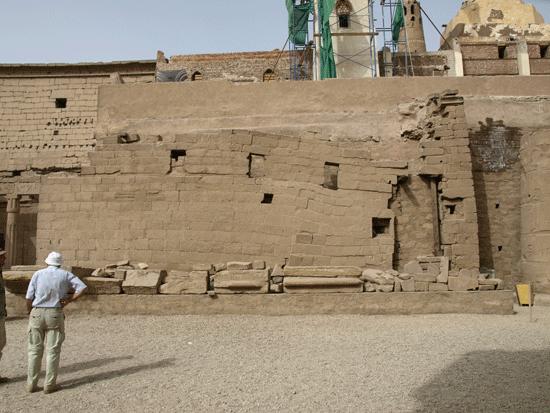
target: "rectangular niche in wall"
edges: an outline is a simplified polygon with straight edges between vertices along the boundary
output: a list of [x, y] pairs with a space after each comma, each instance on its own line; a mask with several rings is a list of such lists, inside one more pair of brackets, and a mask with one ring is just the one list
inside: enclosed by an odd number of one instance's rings
[[55, 100], [55, 104], [56, 108], [66, 108], [67, 104], [67, 98], [56, 98]]
[[185, 164], [184, 162], [186, 154], [186, 150], [171, 150], [170, 153], [170, 164], [172, 171], [175, 168], [184, 166]]
[[443, 215], [443, 219], [464, 219], [463, 203], [463, 199], [443, 199], [442, 201]]
[[389, 218], [372, 218], [372, 226], [373, 238], [384, 235], [390, 235], [390, 231], [391, 219]]
[[265, 156], [263, 155], [250, 153], [248, 158], [249, 160], [249, 165], [248, 176], [251, 178], [260, 178], [265, 176], [264, 166], [265, 162]]
[[323, 187], [333, 190], [338, 190], [338, 180], [339, 164], [327, 162], [326, 161], [324, 171], [324, 182]]

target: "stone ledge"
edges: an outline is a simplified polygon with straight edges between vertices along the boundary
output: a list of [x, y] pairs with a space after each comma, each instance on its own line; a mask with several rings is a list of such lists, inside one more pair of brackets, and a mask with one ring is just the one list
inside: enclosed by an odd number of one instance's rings
[[[509, 315], [513, 314], [514, 295], [512, 291], [506, 290], [491, 291], [449, 292], [377, 293], [300, 294], [220, 295], [212, 296], [204, 295], [86, 295], [66, 308], [66, 314], [108, 315], [169, 315], [184, 314], [203, 315], [226, 314], [269, 315], [276, 316], [290, 315], [339, 314], [382, 315], [442, 314], [458, 313], [465, 314], [488, 314]], [[24, 295], [6, 293], [8, 316], [27, 316]]]

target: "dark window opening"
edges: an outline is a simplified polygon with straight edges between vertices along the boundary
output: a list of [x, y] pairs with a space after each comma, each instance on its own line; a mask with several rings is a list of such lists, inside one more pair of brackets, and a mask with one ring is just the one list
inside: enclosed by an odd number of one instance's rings
[[446, 207], [449, 214], [453, 215], [454, 214], [455, 214], [456, 209], [456, 205], [447, 205]]
[[171, 159], [175, 160], [176, 163], [180, 157], [185, 157], [186, 155], [186, 150], [171, 150], [170, 155]]
[[21, 176], [21, 171], [16, 171], [18, 170], [12, 172], [12, 176]]
[[55, 100], [55, 104], [56, 108], [66, 108], [67, 103], [67, 99], [65, 98], [56, 98]]
[[540, 50], [541, 58], [546, 58], [547, 56], [548, 49], [548, 45], [540, 45]]
[[412, 16], [411, 19], [411, 21], [415, 21], [415, 16]]
[[503, 59], [505, 58], [506, 46], [498, 46], [498, 53], [499, 59]]
[[265, 193], [262, 201], [260, 202], [263, 204], [271, 204], [273, 200], [273, 194]]
[[376, 238], [377, 236], [384, 235], [389, 235], [390, 231], [390, 227], [391, 219], [387, 218], [373, 218], [372, 221], [372, 228], [373, 238]]
[[407, 8], [405, 7], [403, 7], [404, 15], [405, 17], [407, 14]]
[[415, 10], [414, 5], [411, 5], [411, 14], [414, 14], [415, 12]]
[[264, 73], [263, 77], [263, 81], [266, 82], [274, 82], [275, 80], [275, 74], [272, 69], [267, 69]]
[[59, 135], [59, 131], [58, 130], [54, 130], [53, 133], [54, 137], [56, 135]]
[[339, 28], [349, 28], [350, 26], [349, 16], [348, 14], [338, 15], [339, 23]]
[[503, 247], [502, 246], [498, 246], [498, 251], [501, 252]]
[[324, 171], [324, 182], [323, 187], [333, 190], [338, 190], [338, 180], [339, 164], [327, 162], [326, 161]]
[[203, 79], [202, 75], [199, 71], [195, 71], [197, 72], [194, 72], [191, 78], [192, 81], [202, 81]]
[[496, 204], [495, 207], [497, 209], [499, 209], [500, 205], [501, 204]]

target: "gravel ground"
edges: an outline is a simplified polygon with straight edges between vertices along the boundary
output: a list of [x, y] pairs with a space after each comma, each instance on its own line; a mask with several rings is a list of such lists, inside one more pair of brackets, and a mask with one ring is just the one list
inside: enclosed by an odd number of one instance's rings
[[27, 318], [9, 318], [6, 324], [8, 340], [0, 366], [2, 374], [11, 378], [11, 382], [0, 385], [1, 412], [368, 412], [548, 412], [550, 408], [550, 306], [535, 306], [530, 324], [528, 307], [515, 307], [516, 314], [509, 316], [471, 315], [386, 316], [293, 316], [277, 317], [255, 316], [71, 316], [66, 319], [67, 338], [63, 348], [58, 383], [64, 387], [54, 394], [25, 393]]

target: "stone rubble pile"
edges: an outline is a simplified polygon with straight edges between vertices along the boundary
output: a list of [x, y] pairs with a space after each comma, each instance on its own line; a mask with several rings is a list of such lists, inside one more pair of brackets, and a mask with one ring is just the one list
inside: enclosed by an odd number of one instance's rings
[[[88, 294], [207, 294], [212, 296], [218, 294], [253, 294], [284, 293], [295, 294], [385, 292], [402, 292], [475, 291], [503, 289], [502, 279], [489, 278], [489, 274], [481, 272], [477, 269], [469, 270], [463, 269], [459, 271], [449, 270], [449, 261], [448, 257], [420, 256], [406, 264], [402, 273], [392, 270], [364, 269], [351, 266], [310, 266], [281, 266], [277, 264], [272, 268], [267, 267], [265, 261], [243, 262], [231, 262], [215, 264], [196, 264], [190, 272], [173, 270], [168, 273], [164, 270], [151, 269], [144, 263], [133, 265], [127, 260], [95, 269], [76, 267], [68, 268], [88, 286]], [[34, 271], [44, 267], [34, 266], [20, 266], [4, 272], [5, 285], [9, 292], [24, 294]]]

